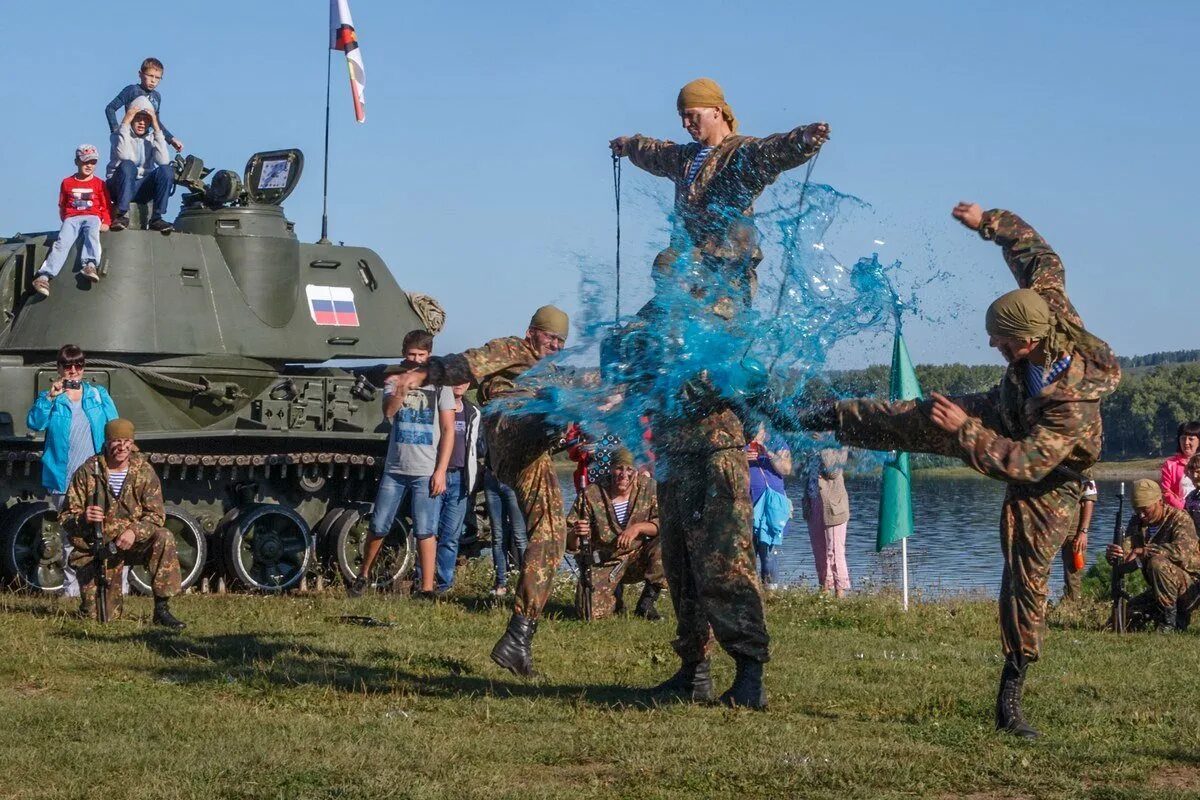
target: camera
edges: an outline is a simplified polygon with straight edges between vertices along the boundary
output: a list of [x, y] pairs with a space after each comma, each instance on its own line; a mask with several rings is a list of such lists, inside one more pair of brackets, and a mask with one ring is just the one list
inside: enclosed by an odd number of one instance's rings
[[82, 385], [82, 382], [78, 380], [72, 380], [64, 379], [62, 383], [64, 389], [72, 389], [70, 390], [80, 389]]

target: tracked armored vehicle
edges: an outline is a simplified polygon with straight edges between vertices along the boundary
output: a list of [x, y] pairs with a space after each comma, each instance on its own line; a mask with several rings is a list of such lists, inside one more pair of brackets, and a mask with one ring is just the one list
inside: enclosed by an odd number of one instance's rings
[[[88, 355], [84, 380], [107, 387], [120, 414], [136, 423], [138, 447], [149, 456], [163, 482], [169, 525], [175, 532], [186, 586], [211, 576], [257, 591], [280, 591], [298, 586], [321, 556], [344, 576], [355, 569], [386, 444], [377, 388], [367, 370], [320, 366], [333, 359], [377, 360], [396, 356], [406, 331], [441, 326], [442, 312], [430, 298], [404, 293], [379, 255], [367, 248], [300, 242], [281, 205], [300, 180], [304, 158], [298, 149], [254, 154], [242, 172], [208, 170], [196, 157], [175, 160], [176, 187], [184, 192], [172, 235], [137, 229], [101, 234], [103, 257], [98, 284], [79, 277], [76, 251], [46, 297], [31, 291], [31, 281], [57, 234], [37, 233], [0, 238], [0, 545], [0, 564], [11, 586], [52, 592], [62, 586], [62, 548], [56, 515], [41, 484], [42, 434], [27, 429], [26, 416], [37, 395], [57, 379], [54, 357], [62, 344], [77, 343]], [[412, 564], [411, 543], [401, 521], [389, 537], [379, 581], [396, 579]], [[148, 590], [146, 575], [136, 568], [129, 576], [134, 589]]]

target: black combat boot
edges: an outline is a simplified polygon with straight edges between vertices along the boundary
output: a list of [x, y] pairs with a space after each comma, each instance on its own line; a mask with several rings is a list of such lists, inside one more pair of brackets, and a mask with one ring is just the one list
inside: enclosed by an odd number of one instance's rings
[[1023, 659], [1019, 661], [1010, 657], [1005, 663], [1002, 673], [996, 707], [996, 728], [1022, 738], [1037, 738], [1040, 734], [1025, 720], [1021, 707], [1021, 695], [1027, 664]]
[[646, 583], [635, 608], [634, 614], [650, 621], [658, 621], [662, 619], [662, 615], [656, 609], [655, 604], [661, 592], [660, 588], [651, 584]]
[[1172, 633], [1180, 631], [1178, 610], [1176, 604], [1162, 609], [1162, 616], [1159, 631], [1165, 633]]
[[621, 615], [625, 614], [626, 610], [624, 599], [624, 585], [617, 585], [614, 590], [614, 602], [613, 615]]
[[514, 613], [511, 618], [504, 634], [496, 644], [491, 653], [491, 659], [498, 665], [521, 677], [532, 677], [536, 674], [532, 665], [531, 643], [537, 627], [537, 620]]
[[763, 681], [763, 663], [745, 656], [736, 657], [736, 674], [732, 686], [720, 696], [719, 703], [732, 707], [743, 707], [759, 710], [765, 710], [767, 706], [767, 699]]
[[683, 700], [706, 704], [712, 700], [714, 691], [710, 672], [711, 666], [709, 659], [693, 662], [683, 662], [677, 672], [665, 681], [649, 690], [652, 699], [658, 702], [673, 700]]
[[1191, 609], [1180, 604], [1177, 608], [1177, 628], [1181, 631], [1186, 631], [1189, 627], [1191, 615]]
[[156, 597], [154, 602], [153, 623], [177, 631], [181, 630], [186, 627], [185, 623], [177, 619], [170, 611], [168, 599]]

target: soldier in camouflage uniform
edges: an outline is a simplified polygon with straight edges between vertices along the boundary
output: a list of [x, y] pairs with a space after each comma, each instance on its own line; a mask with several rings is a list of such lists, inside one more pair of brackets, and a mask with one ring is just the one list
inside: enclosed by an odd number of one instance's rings
[[677, 98], [677, 111], [693, 142], [684, 145], [638, 135], [614, 139], [609, 144], [615, 156], [628, 156], [634, 165], [650, 173], [671, 180], [675, 186], [675, 214], [670, 246], [655, 258], [653, 274], [657, 285], [685, 272], [676, 264], [681, 260], [700, 266], [700, 272], [709, 274], [713, 282], [730, 291], [730, 300], [747, 308], [757, 289], [757, 265], [763, 260], [753, 219], [753, 202], [785, 171], [800, 166], [816, 155], [829, 133], [828, 125], [822, 122], [761, 138], [737, 135], [738, 122], [717, 83], [704, 77], [684, 85]]
[[1117, 571], [1128, 572], [1141, 568], [1149, 589], [1130, 600], [1129, 610], [1143, 617], [1160, 621], [1165, 630], [1186, 630], [1191, 613], [1200, 597], [1200, 545], [1193, 521], [1188, 513], [1164, 503], [1162, 488], [1155, 481], [1142, 479], [1134, 483], [1132, 499], [1135, 512], [1129, 523], [1122, 545], [1109, 545], [1105, 555]]
[[[589, 569], [591, 578], [590, 619], [602, 619], [616, 613], [621, 606], [621, 593], [626, 585], [646, 582], [634, 613], [650, 620], [662, 619], [653, 605], [666, 584], [658, 535], [659, 515], [656, 483], [650, 476], [636, 472], [632, 454], [626, 447], [612, 451], [606, 474], [596, 478], [579, 494], [567, 519], [568, 528], [576, 535], [568, 538], [568, 550], [578, 551], [578, 538], [588, 537], [593, 558], [591, 564], [580, 564], [580, 569]], [[582, 618], [586, 618], [584, 599], [585, 588], [581, 579], [576, 592], [576, 608]]]
[[[1098, 497], [1098, 491], [1095, 481], [1089, 479], [1084, 483], [1081, 496], [1079, 516], [1075, 534], [1064, 540], [1060, 550], [1064, 578], [1063, 599], [1073, 601], [1080, 599], [1081, 595], [1080, 591], [1083, 572], [1086, 568], [1087, 537]], [[1076, 554], [1080, 555], [1083, 567], [1077, 569], [1075, 564]]]
[[91, 549], [96, 523], [101, 523], [104, 541], [115, 546], [115, 556], [105, 559], [108, 590], [109, 618], [117, 618], [121, 609], [121, 572], [126, 565], [144, 565], [150, 573], [154, 599], [154, 623], [177, 630], [186, 626], [169, 611], [169, 599], [180, 591], [180, 568], [173, 534], [166, 527], [161, 484], [148, 459], [134, 449], [134, 425], [127, 420], [115, 419], [106, 423], [104, 451], [86, 461], [71, 478], [61, 519], [74, 547], [70, 560], [77, 573], [81, 592], [81, 615], [98, 616], [96, 604], [97, 567]]
[[[659, 495], [664, 563], [677, 618], [675, 648], [682, 662], [677, 673], [651, 691], [658, 697], [676, 696], [704, 702], [712, 698], [709, 652], [713, 635], [738, 663], [734, 685], [719, 698], [728, 705], [766, 708], [761, 672], [769, 654], [760, 583], [755, 569], [748, 467], [742, 451], [747, 442], [740, 417], [703, 372], [689, 381], [678, 400], [683, 413], [654, 414], [655, 449], [663, 474]], [[670, 245], [654, 261], [655, 298], [640, 314], [657, 328], [682, 294], [698, 300], [705, 312], [728, 322], [750, 306], [757, 289], [757, 265], [763, 259], [753, 221], [753, 201], [783, 173], [812, 159], [830, 135], [828, 124], [820, 122], [763, 138], [736, 135], [737, 121], [719, 86], [711, 79], [698, 79], [684, 86], [677, 97], [677, 112], [693, 142], [685, 145], [638, 136], [616, 138], [609, 143], [614, 156], [628, 156], [634, 165], [675, 184], [675, 216]]]
[[528, 396], [529, 390], [517, 386], [517, 379], [542, 359], [563, 349], [570, 325], [566, 314], [553, 306], [543, 306], [533, 315], [525, 337], [501, 337], [464, 353], [431, 358], [426, 366], [402, 374], [395, 390], [403, 391], [429, 383], [440, 385], [474, 384], [485, 413], [485, 430], [491, 467], [498, 480], [513, 487], [527, 524], [528, 540], [513, 615], [503, 636], [492, 651], [494, 662], [521, 676], [533, 676], [531, 643], [542, 611], [548, 599], [557, 568], [565, 551], [566, 529], [561, 488], [551, 460], [551, 451], [565, 432], [552, 427], [539, 415], [499, 412], [488, 407], [494, 401]]
[[996, 710], [997, 727], [1026, 738], [1038, 735], [1023, 717], [1019, 701], [1027, 664], [1038, 659], [1052, 562], [1063, 541], [1076, 531], [1085, 472], [1099, 459], [1101, 446], [1100, 400], [1116, 388], [1121, 370], [1109, 346], [1086, 331], [1065, 290], [1065, 271], [1058, 256], [1034, 229], [1010, 211], [983, 211], [978, 205], [961, 203], [952, 214], [984, 239], [997, 242], [1020, 288], [1001, 297], [989, 307], [986, 321], [991, 343], [1010, 364], [1000, 384], [988, 393], [952, 398], [934, 394], [930, 400], [888, 402], [866, 399], [847, 400], [801, 415], [801, 428], [834, 431], [842, 443], [883, 451], [925, 452], [958, 458], [983, 475], [1007, 482], [1000, 527], [1004, 566], [999, 602], [1003, 650], [1006, 658]]

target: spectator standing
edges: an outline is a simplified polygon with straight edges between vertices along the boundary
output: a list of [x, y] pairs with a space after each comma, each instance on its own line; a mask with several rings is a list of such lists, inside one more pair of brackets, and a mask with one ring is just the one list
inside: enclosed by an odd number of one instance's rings
[[1186, 497], [1184, 503], [1184, 509], [1191, 516], [1196, 527], [1200, 531], [1200, 452], [1191, 458], [1188, 463], [1186, 473], [1195, 488]]
[[107, 168], [107, 188], [115, 210], [110, 226], [111, 231], [122, 231], [130, 225], [128, 214], [131, 203], [153, 202], [153, 210], [147, 228], [169, 234], [174, 227], [164, 219], [170, 196], [174, 188], [174, 171], [170, 164], [170, 155], [151, 104], [144, 96], [132, 100], [119, 128], [112, 134], [110, 161]]
[[[160, 113], [161, 103], [161, 96], [157, 89], [164, 73], [164, 66], [158, 58], [145, 58], [139, 70], [139, 83], [126, 86], [105, 108], [106, 119], [111, 134], [118, 131], [117, 111], [122, 108], [128, 109], [135, 99], [143, 97], [151, 104], [156, 116]], [[164, 128], [161, 132], [166, 141], [178, 151], [182, 151], [184, 144], [169, 131]]]
[[[86, 361], [84, 353], [76, 344], [66, 344], [59, 349], [56, 360], [58, 376], [47, 391], [40, 392], [27, 416], [26, 424], [30, 431], [45, 431], [45, 442], [42, 460], [42, 482], [56, 510], [61, 510], [72, 475], [88, 459], [103, 450], [105, 424], [118, 416], [115, 404], [104, 387], [83, 380]], [[69, 537], [63, 532], [64, 563], [64, 591], [67, 597], [79, 597], [79, 588], [75, 573], [68, 560], [73, 549]]]
[[[407, 497], [411, 497], [413, 534], [417, 542], [421, 586], [415, 594], [426, 597], [433, 595], [437, 548], [436, 536], [440, 509], [439, 496], [445, 492], [448, 466], [454, 441], [454, 411], [456, 402], [449, 386], [424, 386], [410, 390], [397, 390], [397, 382], [401, 375], [395, 373], [386, 379], [384, 387], [383, 415], [391, 424], [386, 461], [377, 492], [370, 528], [358, 576], [346, 590], [350, 597], [362, 596], [369, 584], [370, 571], [398, 511]], [[404, 337], [403, 349], [408, 364], [426, 364], [432, 352], [433, 336], [424, 330], [413, 330]]]
[[790, 449], [784, 439], [769, 436], [766, 426], [760, 424], [757, 433], [745, 447], [750, 475], [750, 493], [753, 512], [754, 539], [761, 580], [766, 588], [774, 589], [778, 582], [778, 550], [781, 544], [786, 524], [792, 513], [791, 504], [786, 496], [784, 479], [792, 474], [793, 468]]
[[1162, 464], [1160, 483], [1164, 500], [1167, 504], [1180, 509], [1184, 508], [1184, 500], [1191, 491], [1196, 488], [1186, 470], [1189, 461], [1200, 449], [1200, 421], [1190, 421], [1180, 425], [1177, 431], [1177, 452]]
[[844, 468], [849, 454], [846, 448], [821, 449], [810, 461], [803, 505], [803, 513], [808, 525], [820, 586], [827, 591], [833, 591], [836, 597], [844, 597], [851, 585], [845, 554], [846, 535], [850, 513], [848, 496], [844, 481]]
[[87, 279], [94, 282], [99, 280], [98, 266], [101, 258], [100, 231], [108, 231], [111, 220], [110, 203], [105, 182], [94, 174], [99, 156], [96, 148], [90, 144], [83, 144], [75, 149], [76, 173], [63, 179], [59, 193], [59, 210], [62, 223], [58, 236], [32, 282], [34, 290], [47, 297], [50, 292], [49, 283], [60, 271], [73, 244], [79, 239], [82, 265], [81, 274]]
[[478, 407], [464, 397], [469, 384], [463, 383], [450, 388], [455, 401], [454, 438], [446, 474], [446, 489], [441, 498], [437, 536], [436, 575], [436, 593], [446, 593], [453, 585], [460, 540], [465, 526], [465, 518], [471, 505], [471, 498], [478, 471], [478, 449], [481, 413]]
[[[491, 594], [497, 598], [507, 595], [507, 578], [510, 567], [518, 571], [522, 568], [525, 551], [528, 543], [526, 523], [514, 489], [497, 478], [489, 466], [484, 466], [483, 485], [492, 535], [492, 555], [496, 578]], [[513, 565], [508, 564], [509, 549], [516, 549], [517, 563]]]

